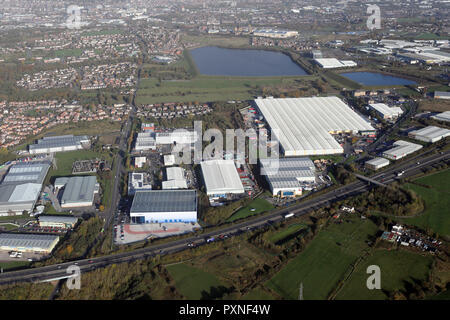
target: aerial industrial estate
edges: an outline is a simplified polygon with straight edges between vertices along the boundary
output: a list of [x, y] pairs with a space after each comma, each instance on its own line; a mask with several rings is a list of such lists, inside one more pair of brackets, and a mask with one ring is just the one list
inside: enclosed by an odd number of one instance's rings
[[[380, 1], [375, 5], [380, 11], [380, 26], [371, 23], [366, 4], [355, 1], [137, 1], [17, 1], [7, 1], [0, 7], [0, 299], [24, 299], [279, 300], [401, 300], [448, 299], [450, 258], [450, 147], [450, 38], [449, 7], [446, 1]], [[380, 266], [381, 287], [367, 285], [368, 266]], [[71, 290], [72, 268], [80, 270], [81, 288]]]

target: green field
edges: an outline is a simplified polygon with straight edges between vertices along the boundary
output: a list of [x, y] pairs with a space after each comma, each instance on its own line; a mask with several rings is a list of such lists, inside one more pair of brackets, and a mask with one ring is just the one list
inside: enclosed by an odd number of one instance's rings
[[170, 102], [207, 102], [237, 100], [249, 100], [260, 94], [263, 87], [268, 86], [291, 86], [295, 84], [296, 77], [225, 77], [199, 76], [191, 80], [158, 81], [157, 79], [142, 79], [137, 95], [136, 100], [137, 104], [146, 104]]
[[[236, 212], [229, 218], [226, 220], [229, 222], [236, 221], [234, 220], [245, 218], [249, 216], [261, 213], [272, 210], [274, 206], [266, 200], [261, 198], [258, 198], [254, 200], [246, 207], [240, 209]], [[252, 212], [251, 209], [256, 209]]]
[[321, 231], [307, 247], [304, 251], [291, 260], [288, 264], [265, 284], [268, 287], [273, 290], [285, 299], [298, 299], [300, 283], [303, 283], [303, 293], [305, 299], [316, 299], [321, 300], [326, 299], [331, 292], [347, 271], [352, 263], [368, 248], [366, 241], [369, 236], [373, 236], [377, 231], [376, 225], [369, 220], [362, 220], [355, 218], [341, 225], [333, 224]]
[[211, 288], [215, 288], [222, 285], [220, 281], [213, 275], [194, 267], [184, 264], [177, 264], [166, 267], [172, 277], [174, 278], [177, 289], [188, 299], [194, 300], [198, 300], [202, 298], [202, 292], [209, 293], [211, 290]]
[[415, 180], [415, 182], [432, 187], [430, 189], [423, 186], [410, 183], [406, 184], [406, 188], [411, 189], [423, 198], [425, 202], [425, 209], [424, 213], [416, 217], [406, 219], [402, 219], [402, 222], [420, 227], [424, 229], [430, 229], [441, 235], [450, 235], [450, 219], [448, 219], [450, 212], [450, 170], [445, 171], [434, 174]]
[[282, 240], [291, 235], [303, 229], [307, 228], [307, 226], [303, 224], [293, 224], [289, 226], [282, 231], [276, 233], [272, 235], [269, 239], [272, 243], [276, 243], [281, 240]]
[[245, 300], [274, 300], [274, 297], [264, 290], [265, 289], [259, 288], [255, 288], [249, 292], [240, 299]]
[[[408, 282], [412, 284], [414, 280], [423, 280], [427, 277], [432, 261], [432, 257], [410, 252], [403, 250], [390, 251], [384, 250], [378, 250], [366, 260], [360, 264], [338, 294], [336, 299], [365, 300], [388, 299], [386, 292], [405, 291], [405, 283]], [[380, 266], [381, 278], [381, 290], [369, 290], [365, 284], [369, 275], [366, 272], [368, 266], [375, 265]]]

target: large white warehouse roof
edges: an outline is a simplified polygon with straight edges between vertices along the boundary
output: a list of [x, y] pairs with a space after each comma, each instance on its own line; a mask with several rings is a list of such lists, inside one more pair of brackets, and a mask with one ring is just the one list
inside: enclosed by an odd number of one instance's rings
[[310, 98], [256, 99], [255, 101], [260, 111], [271, 128], [273, 133], [277, 136], [286, 156], [331, 154], [343, 153], [343, 149], [330, 133], [344, 132], [374, 131], [375, 129], [341, 100], [336, 97], [312, 97]]
[[231, 193], [235, 194], [239, 194], [244, 193], [244, 189], [238, 173], [233, 160], [209, 160], [201, 162], [201, 168], [203, 177], [205, 182], [207, 194], [210, 195], [215, 195]]

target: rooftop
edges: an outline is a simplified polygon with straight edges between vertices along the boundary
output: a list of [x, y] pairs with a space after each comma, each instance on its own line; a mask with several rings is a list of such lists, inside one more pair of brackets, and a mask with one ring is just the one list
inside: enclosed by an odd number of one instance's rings
[[256, 104], [272, 130], [272, 134], [275, 134], [278, 138], [286, 156], [294, 156], [328, 154], [343, 153], [343, 149], [331, 134], [345, 131], [349, 132], [368, 131], [375, 130], [374, 128], [340, 99], [336, 97], [313, 97], [309, 98], [288, 98], [276, 99], [272, 98], [260, 99], [255, 100]]
[[243, 185], [240, 179], [233, 160], [210, 160], [201, 162], [201, 168], [203, 177], [205, 182], [207, 193], [208, 195], [213, 194], [240, 193], [244, 193]]
[[197, 211], [197, 190], [153, 190], [151, 191], [137, 191], [134, 197], [130, 213], [168, 212], [188, 212]]

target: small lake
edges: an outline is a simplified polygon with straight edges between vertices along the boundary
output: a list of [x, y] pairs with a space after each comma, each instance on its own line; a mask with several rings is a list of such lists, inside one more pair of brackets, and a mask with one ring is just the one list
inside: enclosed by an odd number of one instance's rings
[[223, 76], [250, 76], [254, 77], [263, 76], [291, 76], [308, 75], [305, 71], [286, 54], [278, 52], [263, 50], [239, 49], [230, 49], [210, 46], [191, 50], [190, 52], [199, 72], [204, 75]]
[[418, 83], [414, 81], [399, 77], [387, 75], [379, 73], [369, 72], [352, 72], [348, 73], [340, 73], [340, 75], [345, 77], [358, 83], [362, 85], [369, 86], [382, 86], [403, 85], [413, 85]]

